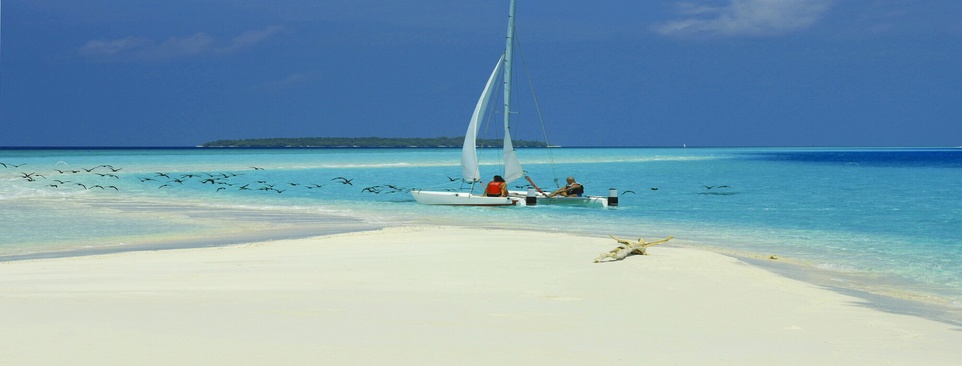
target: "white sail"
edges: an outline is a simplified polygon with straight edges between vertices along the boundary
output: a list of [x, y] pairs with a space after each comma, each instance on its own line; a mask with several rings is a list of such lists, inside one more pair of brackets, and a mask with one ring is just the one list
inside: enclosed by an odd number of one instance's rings
[[480, 181], [480, 173], [478, 167], [478, 163], [476, 145], [476, 139], [480, 123], [483, 118], [494, 90], [498, 76], [501, 71], [504, 59], [502, 55], [490, 76], [478, 101], [466, 132], [462, 150], [461, 167], [462, 165], [462, 178], [466, 181], [473, 182]]

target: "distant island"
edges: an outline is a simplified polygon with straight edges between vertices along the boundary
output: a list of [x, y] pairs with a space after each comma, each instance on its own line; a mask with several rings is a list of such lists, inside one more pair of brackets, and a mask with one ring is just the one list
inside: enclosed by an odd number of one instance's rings
[[[464, 137], [407, 138], [362, 137], [358, 138], [314, 137], [312, 138], [264, 138], [254, 139], [220, 140], [204, 143], [199, 147], [222, 148], [301, 148], [324, 147], [368, 147], [387, 148], [410, 147], [462, 147]], [[513, 140], [512, 144], [516, 147], [547, 147], [546, 143], [537, 141]], [[477, 139], [477, 147], [502, 147], [503, 141], [499, 139]]]

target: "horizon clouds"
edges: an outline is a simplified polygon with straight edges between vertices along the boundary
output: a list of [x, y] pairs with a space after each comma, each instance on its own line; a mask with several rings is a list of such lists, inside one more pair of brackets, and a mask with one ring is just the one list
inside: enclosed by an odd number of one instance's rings
[[806, 29], [815, 24], [831, 7], [833, 0], [731, 0], [728, 4], [721, 6], [699, 5], [692, 2], [676, 2], [679, 12], [687, 17], [683, 19], [659, 23], [652, 28], [657, 33], [669, 36], [720, 36], [724, 37], [743, 36], [776, 36]]
[[78, 54], [88, 59], [103, 61], [164, 61], [205, 54], [222, 54], [236, 52], [252, 47], [269, 39], [284, 30], [283, 26], [272, 25], [261, 29], [248, 30], [232, 38], [230, 42], [222, 46], [217, 46], [215, 38], [204, 32], [199, 32], [188, 36], [176, 37], [170, 37], [162, 42], [157, 42], [148, 38], [130, 36], [114, 39], [91, 39], [78, 49]]

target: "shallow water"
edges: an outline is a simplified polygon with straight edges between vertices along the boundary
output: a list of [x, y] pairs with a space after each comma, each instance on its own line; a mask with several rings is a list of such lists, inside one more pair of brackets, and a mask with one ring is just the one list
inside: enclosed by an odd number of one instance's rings
[[[410, 223], [468, 225], [652, 238], [675, 236], [673, 243], [764, 257], [771, 255], [860, 279], [853, 285], [878, 293], [901, 293], [962, 307], [962, 181], [962, 149], [848, 149], [726, 148], [720, 149], [562, 148], [558, 149], [520, 149], [518, 154], [530, 176], [544, 189], [552, 189], [568, 175], [575, 175], [592, 195], [607, 195], [610, 186], [620, 191], [620, 207], [607, 209], [538, 206], [521, 208], [442, 207], [417, 205], [406, 191], [413, 188], [435, 189], [458, 188], [449, 178], [459, 175], [459, 149], [288, 149], [266, 150], [200, 149], [0, 150], [0, 162], [25, 165], [0, 169], [0, 257], [12, 258], [53, 252], [173, 246], [196, 246], [311, 235]], [[483, 176], [499, 174], [497, 164], [481, 166]], [[481, 153], [496, 162], [494, 150]], [[351, 184], [342, 184], [336, 177], [352, 179]], [[31, 182], [23, 175], [40, 174]], [[523, 190], [521, 181], [508, 186]]]

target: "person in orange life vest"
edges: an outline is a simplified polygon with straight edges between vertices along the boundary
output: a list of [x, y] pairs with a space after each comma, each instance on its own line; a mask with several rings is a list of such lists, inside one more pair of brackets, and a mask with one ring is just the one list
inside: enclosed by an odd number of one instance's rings
[[584, 193], [584, 187], [579, 183], [575, 181], [574, 177], [569, 177], [566, 179], [567, 185], [564, 187], [560, 188], [549, 195], [549, 197], [553, 197], [559, 194], [564, 197], [581, 197]]
[[492, 197], [508, 197], [507, 185], [504, 179], [499, 175], [495, 175], [492, 181], [488, 183], [485, 192], [485, 196]]

